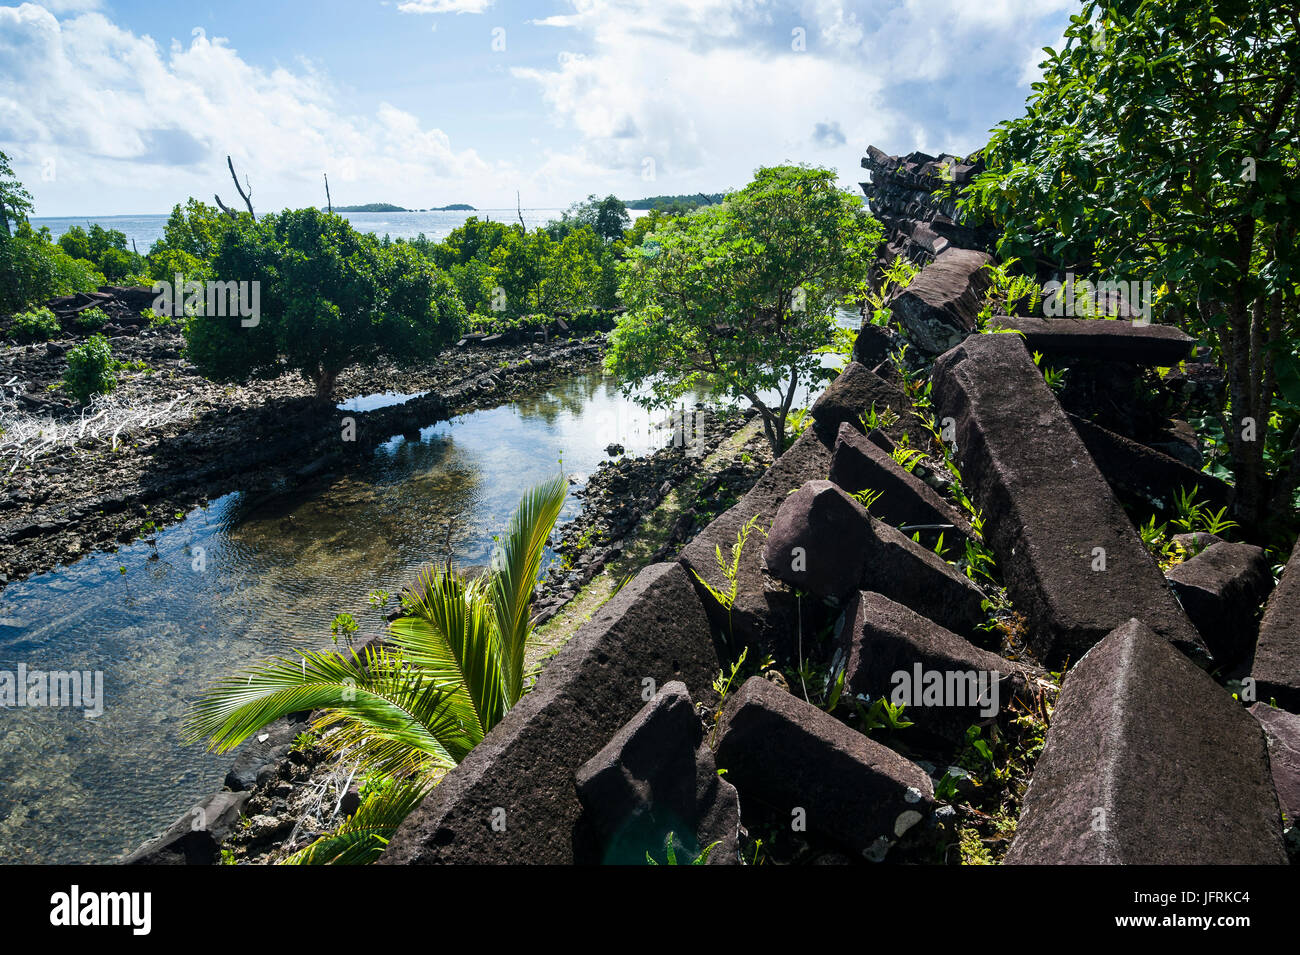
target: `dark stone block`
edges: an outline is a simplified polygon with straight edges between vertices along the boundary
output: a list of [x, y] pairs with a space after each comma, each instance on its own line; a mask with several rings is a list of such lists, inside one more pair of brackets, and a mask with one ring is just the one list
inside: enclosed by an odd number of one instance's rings
[[1041, 672], [977, 647], [912, 610], [882, 595], [863, 591], [851, 598], [841, 619], [838, 640], [845, 667], [844, 692], [908, 705], [904, 715], [920, 731], [954, 742], [961, 742], [969, 725], [992, 723], [1014, 698], [1026, 707], [1032, 704]]
[[926, 355], [936, 355], [956, 345], [976, 329], [976, 319], [990, 281], [986, 267], [992, 260], [988, 254], [965, 249], [949, 248], [942, 252], [913, 279], [891, 302], [892, 316], [906, 331], [911, 342]]
[[975, 537], [968, 523], [930, 487], [895, 461], [891, 454], [847, 424], [842, 424], [838, 434], [831, 463], [830, 480], [849, 493], [871, 490], [880, 493], [869, 509], [874, 516], [896, 527], [950, 525], [950, 529], [921, 531], [921, 541], [931, 547], [942, 533], [946, 545], [955, 544], [960, 548], [962, 540]]
[[912, 405], [902, 390], [857, 362], [851, 362], [821, 395], [810, 410], [815, 422], [814, 428], [821, 433], [823, 442], [829, 446], [833, 445], [841, 425], [847, 423], [859, 432], [863, 430], [863, 419], [874, 408], [879, 415], [889, 410], [899, 419], [893, 429], [899, 437], [906, 433], [911, 447], [926, 450], [932, 445], [933, 437], [921, 424], [913, 412]]
[[1012, 329], [1022, 333], [1027, 350], [1051, 357], [1095, 359], [1141, 365], [1173, 366], [1189, 357], [1196, 341], [1176, 327], [1164, 325], [1140, 324], [1120, 319], [1041, 318], [995, 316], [991, 323], [994, 328]]
[[1251, 673], [1256, 682], [1256, 698], [1264, 703], [1275, 698], [1280, 706], [1293, 712], [1300, 712], [1300, 540], [1298, 540], [1279, 582], [1268, 602], [1261, 623]]
[[1095, 646], [1067, 675], [1043, 752], [1036, 764], [1014, 840], [1005, 861], [1017, 864], [1137, 864], [1141, 865], [1286, 864], [1279, 808], [1262, 731], [1256, 721], [1220, 685], [1135, 619], [1128, 621]]
[[973, 335], [935, 364], [933, 397], [939, 416], [953, 418], [958, 459], [967, 492], [984, 509], [984, 537], [993, 550], [1012, 601], [1029, 620], [1031, 645], [1043, 662], [1054, 666], [1077, 658], [1132, 615], [1198, 660], [1208, 660], [1208, 652], [1159, 570], [1017, 335]]
[[872, 518], [855, 500], [829, 481], [810, 481], [786, 499], [779, 510], [764, 548], [764, 562], [770, 574], [798, 589], [840, 603], [860, 588], [885, 595], [925, 614], [945, 627], [966, 634], [972, 633], [983, 619], [983, 593], [968, 579], [934, 553], [887, 524]]
[[[823, 478], [829, 471], [831, 456], [830, 443], [811, 427], [779, 458], [740, 501], [718, 517], [682, 549], [678, 559], [690, 571], [725, 593], [730, 586], [717, 564], [716, 549], [729, 561], [739, 533], [751, 521], [765, 532], [770, 528], [787, 495], [811, 478]], [[760, 647], [782, 658], [794, 653], [797, 613], [794, 595], [762, 572], [763, 534], [752, 529], [740, 557], [735, 601], [729, 613], [701, 586], [700, 595], [716, 629], [735, 645]]]
[[876, 859], [933, 809], [932, 780], [921, 768], [815, 707], [760, 677], [753, 677], [727, 702], [720, 728], [716, 759], [744, 800], [758, 799], [789, 819], [797, 808], [804, 811], [808, 832], [824, 835], [863, 855]]
[[707, 847], [712, 846], [707, 864], [738, 864], [740, 812], [736, 790], [719, 775], [686, 685], [671, 681], [589, 761], [576, 774], [577, 795], [583, 806], [578, 842], [587, 842], [577, 861], [610, 864], [645, 864], [647, 851], [662, 861], [666, 842], [671, 834], [679, 861], [695, 859]]
[[868, 513], [851, 497], [829, 481], [817, 480], [806, 483], [782, 503], [766, 539], [763, 555], [768, 572], [804, 592], [838, 601], [854, 590], [861, 581], [867, 565], [871, 523]]
[[887, 360], [890, 354], [899, 348], [898, 336], [889, 328], [868, 322], [863, 324], [856, 338], [852, 354], [852, 360], [868, 368], [872, 368]]
[[1300, 820], [1300, 716], [1257, 702], [1247, 709], [1258, 721], [1263, 729], [1267, 744], [1271, 772], [1280, 807], [1286, 818], [1287, 828], [1294, 829]]
[[213, 865], [219, 862], [221, 845], [233, 831], [251, 794], [222, 791], [211, 795], [184, 814], [162, 836], [140, 848], [123, 860], [123, 864], [136, 865]]
[[1196, 497], [1207, 502], [1212, 509], [1231, 508], [1233, 497], [1232, 487], [1214, 476], [1190, 467], [1183, 462], [1075, 415], [1067, 416], [1094, 462], [1118, 498], [1139, 512], [1155, 512], [1173, 516], [1175, 495], [1184, 490], [1197, 489]]
[[574, 827], [582, 810], [574, 786], [574, 773], [641, 708], [644, 680], [651, 679], [658, 687], [679, 679], [698, 693], [708, 689], [719, 666], [705, 614], [685, 571], [676, 564], [658, 564], [645, 568], [579, 630], [543, 670], [535, 686], [404, 822], [381, 858], [379, 864], [490, 863], [573, 863]]
[[276, 763], [286, 755], [296, 737], [310, 728], [307, 719], [308, 713], [289, 714], [278, 720], [240, 746], [235, 761], [225, 778], [224, 787], [236, 792], [250, 790], [256, 785], [259, 774], [264, 767]]
[[1258, 630], [1258, 613], [1273, 584], [1270, 566], [1263, 549], [1249, 544], [1220, 542], [1212, 545], [1191, 558], [1173, 566], [1167, 575], [1186, 613], [1219, 664], [1229, 665], [1243, 658], [1255, 644]]

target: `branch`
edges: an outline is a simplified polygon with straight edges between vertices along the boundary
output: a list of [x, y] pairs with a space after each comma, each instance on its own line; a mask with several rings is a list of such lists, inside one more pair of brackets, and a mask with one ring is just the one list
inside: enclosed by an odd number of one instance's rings
[[256, 218], [251, 200], [252, 191], [246, 175], [245, 184], [247, 187], [247, 192], [241, 187], [233, 167], [232, 158], [228, 155], [227, 159], [228, 167], [236, 188], [240, 196], [243, 200], [252, 218], [256, 221]]

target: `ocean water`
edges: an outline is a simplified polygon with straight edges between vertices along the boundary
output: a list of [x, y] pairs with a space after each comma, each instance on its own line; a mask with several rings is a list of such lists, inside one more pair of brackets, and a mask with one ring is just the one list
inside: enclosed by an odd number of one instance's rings
[[[483, 209], [475, 211], [342, 213], [356, 229], [382, 236], [411, 239], [423, 234], [431, 240], [441, 241], [471, 216], [509, 223], [519, 222], [519, 213], [514, 209]], [[91, 217], [31, 217], [34, 228], [48, 227], [56, 239], [75, 225], [87, 226], [95, 222], [105, 229], [117, 229], [126, 235], [128, 248], [134, 242], [138, 252], [144, 255], [163, 234], [168, 214], [147, 214]], [[563, 210], [558, 208], [522, 209], [522, 218], [528, 228], [545, 225], [548, 221], [560, 218]], [[633, 219], [645, 214], [643, 210], [629, 211]]]

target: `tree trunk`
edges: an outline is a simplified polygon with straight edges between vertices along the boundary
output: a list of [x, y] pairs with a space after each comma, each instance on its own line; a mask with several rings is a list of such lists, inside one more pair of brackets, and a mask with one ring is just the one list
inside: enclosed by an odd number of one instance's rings
[[339, 373], [337, 370], [329, 371], [320, 370], [314, 379], [315, 391], [315, 399], [319, 401], [329, 401], [332, 397], [336, 379]]

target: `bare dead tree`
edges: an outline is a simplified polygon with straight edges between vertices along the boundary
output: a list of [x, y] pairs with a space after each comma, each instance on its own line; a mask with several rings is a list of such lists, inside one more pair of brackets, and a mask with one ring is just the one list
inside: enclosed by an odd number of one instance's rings
[[330, 193], [327, 173], [323, 173], [327, 199], [327, 211], [332, 215], [332, 200], [330, 196]]
[[517, 192], [517, 213], [521, 226], [526, 233], [527, 228], [523, 220], [521, 206], [519, 189]]
[[[251, 186], [246, 175], [244, 186], [241, 187], [233, 166], [233, 161], [228, 154], [227, 163], [231, 176], [237, 191], [244, 202], [251, 217], [256, 220], [254, 209], [251, 200], [252, 191]], [[219, 195], [214, 195], [218, 206], [231, 218], [235, 218], [236, 214], [222, 202]]]

